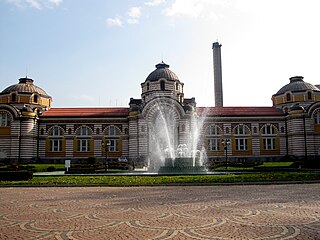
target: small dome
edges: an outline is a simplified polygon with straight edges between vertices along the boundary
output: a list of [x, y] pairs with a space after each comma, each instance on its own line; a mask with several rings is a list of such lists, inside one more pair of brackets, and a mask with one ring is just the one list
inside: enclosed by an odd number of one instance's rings
[[156, 70], [155, 70], [149, 74], [149, 75], [146, 79], [146, 81], [157, 81], [162, 78], [166, 79], [167, 80], [176, 81], [174, 80], [179, 80], [176, 74], [170, 70], [169, 69], [169, 65], [165, 64], [162, 60], [162, 62], [156, 65]]
[[301, 76], [290, 77], [290, 83], [282, 87], [275, 95], [279, 95], [283, 94], [287, 92], [304, 92], [308, 90], [315, 91], [320, 91], [320, 89], [313, 85], [309, 83], [303, 81], [303, 77]]
[[36, 93], [42, 96], [48, 96], [48, 94], [41, 88], [33, 84], [33, 80], [29, 78], [25, 77], [27, 78], [20, 78], [18, 84], [15, 84], [8, 87], [1, 92], [1, 94], [10, 94], [11, 92], [26, 93]]

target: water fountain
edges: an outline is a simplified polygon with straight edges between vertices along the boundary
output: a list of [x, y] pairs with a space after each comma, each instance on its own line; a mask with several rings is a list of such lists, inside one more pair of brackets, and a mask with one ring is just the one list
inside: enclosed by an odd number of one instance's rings
[[[206, 172], [205, 164], [206, 160], [206, 152], [202, 142], [201, 135], [203, 124], [205, 117], [203, 116], [199, 117], [196, 115], [194, 110], [186, 113], [187, 117], [186, 121], [181, 121], [174, 110], [174, 108], [167, 106], [162, 102], [157, 102], [155, 107], [156, 109], [151, 121], [150, 120], [148, 128], [149, 130], [149, 172], [168, 173], [202, 173]], [[180, 129], [183, 124], [185, 129]]]
[[[203, 163], [203, 156], [200, 150], [189, 150], [186, 144], [179, 144], [175, 152], [176, 152], [175, 157], [173, 158], [169, 156], [167, 148], [165, 151], [166, 153], [166, 157], [164, 161], [164, 166], [160, 167], [158, 172], [161, 173], [193, 173], [206, 172], [206, 169]], [[204, 151], [204, 148], [201, 150]]]

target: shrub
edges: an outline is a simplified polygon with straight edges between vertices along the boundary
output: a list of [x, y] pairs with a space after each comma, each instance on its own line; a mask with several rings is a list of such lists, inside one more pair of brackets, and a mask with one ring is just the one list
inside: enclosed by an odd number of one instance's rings
[[28, 180], [32, 179], [33, 175], [34, 174], [30, 171], [7, 171], [5, 172], [0, 172], [0, 181], [19, 181]]
[[48, 172], [51, 172], [56, 171], [56, 168], [53, 166], [49, 166], [47, 169]]
[[93, 156], [92, 157], [88, 157], [86, 160], [88, 164], [93, 165], [95, 165], [97, 162], [97, 158]]

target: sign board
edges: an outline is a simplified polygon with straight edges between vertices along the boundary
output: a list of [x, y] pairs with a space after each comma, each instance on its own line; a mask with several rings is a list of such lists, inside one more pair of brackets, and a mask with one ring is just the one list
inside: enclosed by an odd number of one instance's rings
[[69, 168], [70, 168], [71, 164], [71, 160], [65, 160], [65, 168], [67, 168], [67, 173]]

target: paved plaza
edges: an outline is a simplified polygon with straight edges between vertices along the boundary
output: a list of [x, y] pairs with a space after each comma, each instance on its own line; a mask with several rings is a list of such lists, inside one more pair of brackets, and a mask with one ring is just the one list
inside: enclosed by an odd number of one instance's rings
[[320, 184], [292, 184], [290, 185], [256, 185], [210, 186], [124, 187], [10, 187], [0, 188], [0, 239], [88, 239], [92, 240], [105, 239], [231, 239], [320, 239]]

